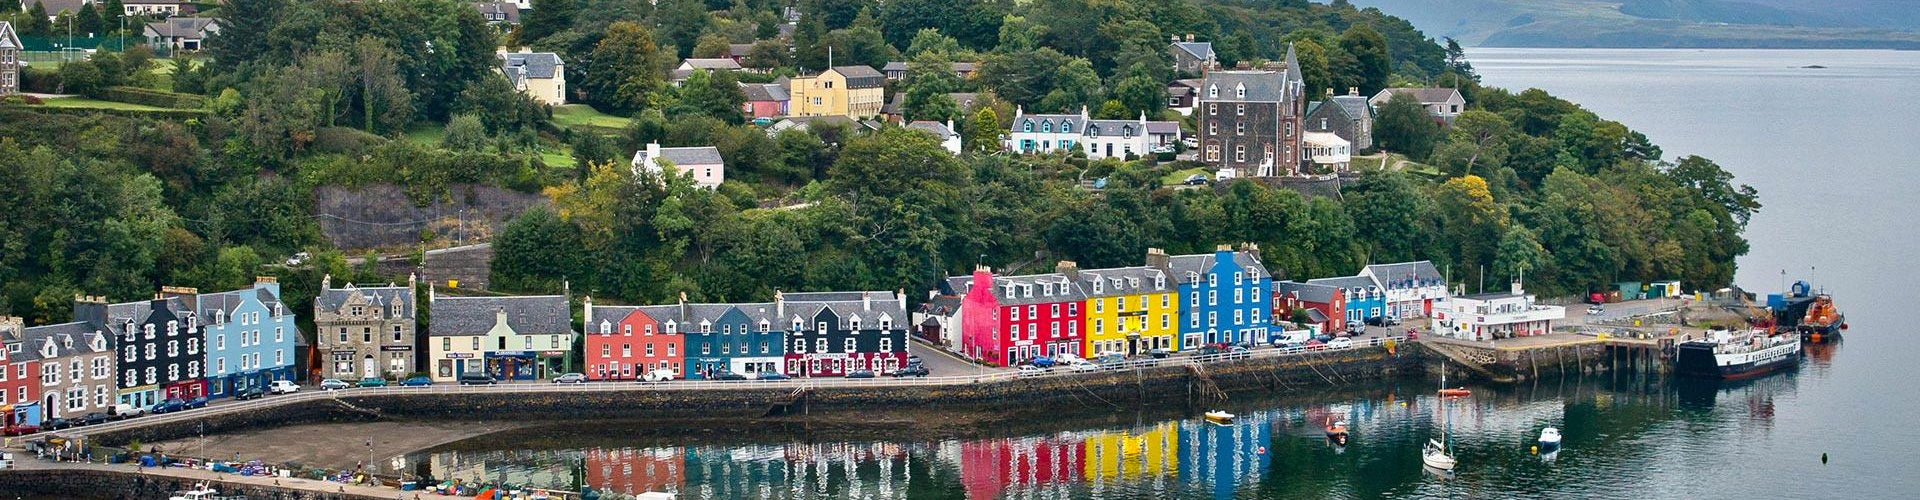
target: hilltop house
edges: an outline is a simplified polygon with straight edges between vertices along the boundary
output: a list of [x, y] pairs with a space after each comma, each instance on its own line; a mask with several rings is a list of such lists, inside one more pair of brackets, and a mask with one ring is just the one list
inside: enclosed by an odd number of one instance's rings
[[858, 119], [881, 115], [884, 104], [885, 75], [867, 66], [836, 66], [816, 75], [795, 77], [789, 80], [790, 108], [793, 116], [841, 116]]
[[265, 389], [274, 380], [294, 380], [302, 369], [295, 369], [295, 339], [300, 336], [293, 311], [281, 301], [279, 282], [273, 277], [258, 277], [253, 287], [225, 292], [198, 294], [192, 305], [197, 308], [195, 316], [201, 320], [205, 357], [204, 373], [207, 396], [215, 398], [229, 396], [251, 388]]
[[170, 17], [193, 12], [193, 5], [187, 0], [123, 0], [124, 15], [131, 16]]
[[10, 22], [0, 21], [0, 96], [13, 94], [19, 92], [19, 78], [21, 63], [20, 52], [25, 48]]
[[428, 336], [431, 376], [435, 381], [451, 382], [468, 373], [483, 373], [499, 380], [531, 380], [548, 378], [567, 372], [574, 334], [565, 296], [437, 297], [430, 291], [429, 305], [432, 316]]
[[150, 45], [180, 51], [197, 51], [202, 49], [207, 38], [219, 31], [220, 25], [212, 18], [186, 17], [173, 17], [161, 21], [146, 23], [144, 30], [144, 35]]
[[490, 25], [518, 25], [520, 21], [520, 12], [521, 8], [510, 2], [485, 1], [481, 2], [469, 2]]
[[565, 104], [567, 88], [565, 73], [565, 64], [557, 54], [548, 52], [535, 53], [531, 52], [500, 53], [502, 63], [501, 70], [517, 90], [527, 93], [538, 103], [555, 106]]
[[770, 118], [788, 115], [790, 98], [785, 87], [778, 84], [757, 84], [741, 83], [740, 85], [746, 98], [742, 105], [742, 113], [747, 119]]
[[1289, 47], [1285, 61], [1279, 65], [1256, 70], [1218, 70], [1208, 72], [1202, 82], [1195, 115], [1201, 161], [1219, 169], [1221, 177], [1269, 177], [1295, 174], [1299, 163], [1300, 120], [1304, 113], [1302, 94], [1304, 85], [1293, 50]]
[[1143, 111], [1137, 120], [1106, 120], [1090, 118], [1084, 106], [1078, 114], [1025, 114], [1023, 108], [1017, 107], [1003, 147], [1019, 153], [1044, 153], [1057, 150], [1070, 151], [1077, 147], [1081, 148], [1089, 159], [1118, 158], [1123, 159], [1146, 155], [1156, 147], [1178, 139], [1178, 124], [1173, 122], [1148, 122]]
[[314, 300], [314, 323], [319, 346], [320, 372], [325, 377], [348, 379], [371, 377], [397, 379], [422, 370], [416, 364], [417, 343], [416, 338], [417, 301], [414, 292], [417, 280], [411, 275], [406, 287], [392, 285], [360, 287], [350, 283], [341, 288], [333, 288], [330, 275], [323, 277], [320, 294]]
[[670, 165], [673, 169], [672, 175], [691, 175], [695, 186], [715, 190], [725, 179], [725, 164], [716, 147], [710, 146], [665, 148], [654, 142], [634, 154], [631, 164], [635, 175], [639, 176], [644, 172], [656, 176], [665, 175], [662, 165]]
[[730, 58], [690, 58], [685, 60], [670, 73], [669, 82], [676, 86], [683, 82], [697, 70], [706, 70], [710, 72], [731, 71], [739, 71], [743, 68], [738, 61]]
[[1187, 34], [1184, 41], [1177, 36], [1170, 36], [1170, 45], [1168, 50], [1174, 62], [1174, 68], [1177, 73], [1189, 75], [1203, 75], [1218, 65], [1217, 56], [1210, 42], [1195, 42], [1193, 34]]
[[927, 132], [940, 140], [943, 148], [951, 154], [958, 155], [962, 148], [962, 138], [953, 127], [953, 123], [950, 119], [945, 123], [924, 120], [911, 122], [906, 128]]
[[1426, 110], [1430, 116], [1443, 125], [1450, 125], [1464, 110], [1466, 104], [1462, 95], [1457, 89], [1447, 88], [1389, 88], [1382, 90], [1369, 100], [1369, 104], [1376, 109], [1387, 104], [1394, 95], [1403, 93], [1413, 95]]
[[1332, 133], [1349, 142], [1353, 151], [1364, 151], [1372, 148], [1372, 109], [1365, 98], [1358, 95], [1358, 88], [1349, 88], [1349, 95], [1334, 96], [1329, 88], [1327, 99], [1310, 103], [1303, 121], [1303, 129], [1308, 132], [1325, 132]]
[[1204, 80], [1196, 79], [1181, 79], [1169, 83], [1167, 88], [1168, 96], [1168, 108], [1184, 116], [1190, 116], [1193, 112]]

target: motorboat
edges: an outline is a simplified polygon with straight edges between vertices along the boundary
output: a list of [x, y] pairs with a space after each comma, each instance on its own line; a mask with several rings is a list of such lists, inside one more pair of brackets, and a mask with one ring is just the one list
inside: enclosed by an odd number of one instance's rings
[[1543, 452], [1548, 452], [1556, 449], [1560, 446], [1561, 440], [1561, 435], [1559, 429], [1552, 427], [1547, 427], [1542, 430], [1538, 439], [1538, 443], [1539, 449]]
[[1464, 388], [1443, 388], [1438, 391], [1439, 396], [1454, 398], [1471, 396], [1471, 391]]
[[1231, 413], [1219, 410], [1215, 410], [1204, 413], [1204, 419], [1209, 422], [1222, 425], [1228, 425], [1232, 423], [1235, 416]]
[[1347, 444], [1348, 434], [1347, 422], [1343, 420], [1338, 421], [1334, 421], [1330, 417], [1325, 431], [1328, 439], [1339, 445], [1343, 445]]

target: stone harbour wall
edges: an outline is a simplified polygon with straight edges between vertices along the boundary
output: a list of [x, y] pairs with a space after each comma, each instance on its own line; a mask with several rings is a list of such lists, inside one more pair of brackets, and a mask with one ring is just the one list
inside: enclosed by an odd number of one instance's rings
[[[156, 477], [126, 472], [98, 470], [15, 470], [0, 472], [0, 494], [7, 498], [64, 498], [97, 500], [167, 500], [173, 493], [193, 489], [195, 484], [187, 479]], [[340, 492], [318, 492], [291, 488], [211, 481], [210, 485], [224, 495], [244, 495], [247, 499], [276, 500], [391, 500], [393, 497], [380, 497]]]

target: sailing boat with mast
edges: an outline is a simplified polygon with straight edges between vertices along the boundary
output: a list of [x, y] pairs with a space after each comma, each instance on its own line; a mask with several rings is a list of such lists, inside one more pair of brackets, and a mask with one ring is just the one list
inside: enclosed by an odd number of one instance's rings
[[[1457, 463], [1456, 459], [1447, 449], [1451, 427], [1449, 400], [1453, 398], [1443, 393], [1440, 402], [1443, 412], [1443, 421], [1446, 429], [1438, 442], [1431, 438], [1424, 448], [1422, 454], [1422, 460], [1424, 465], [1443, 471], [1451, 472]], [[1445, 360], [1443, 360], [1441, 383], [1442, 388], [1446, 387], [1446, 369]]]

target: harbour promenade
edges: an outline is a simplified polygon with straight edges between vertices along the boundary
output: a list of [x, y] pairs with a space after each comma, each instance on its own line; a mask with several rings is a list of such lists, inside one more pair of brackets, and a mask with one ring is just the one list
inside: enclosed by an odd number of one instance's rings
[[245, 494], [254, 498], [295, 498], [315, 500], [453, 500], [471, 498], [401, 490], [389, 487], [350, 484], [293, 477], [249, 476], [183, 467], [140, 467], [136, 465], [46, 461], [17, 455], [15, 470], [0, 471], [0, 491], [16, 494], [70, 495], [81, 498], [166, 498], [172, 491], [183, 491], [205, 484], [225, 494]]

